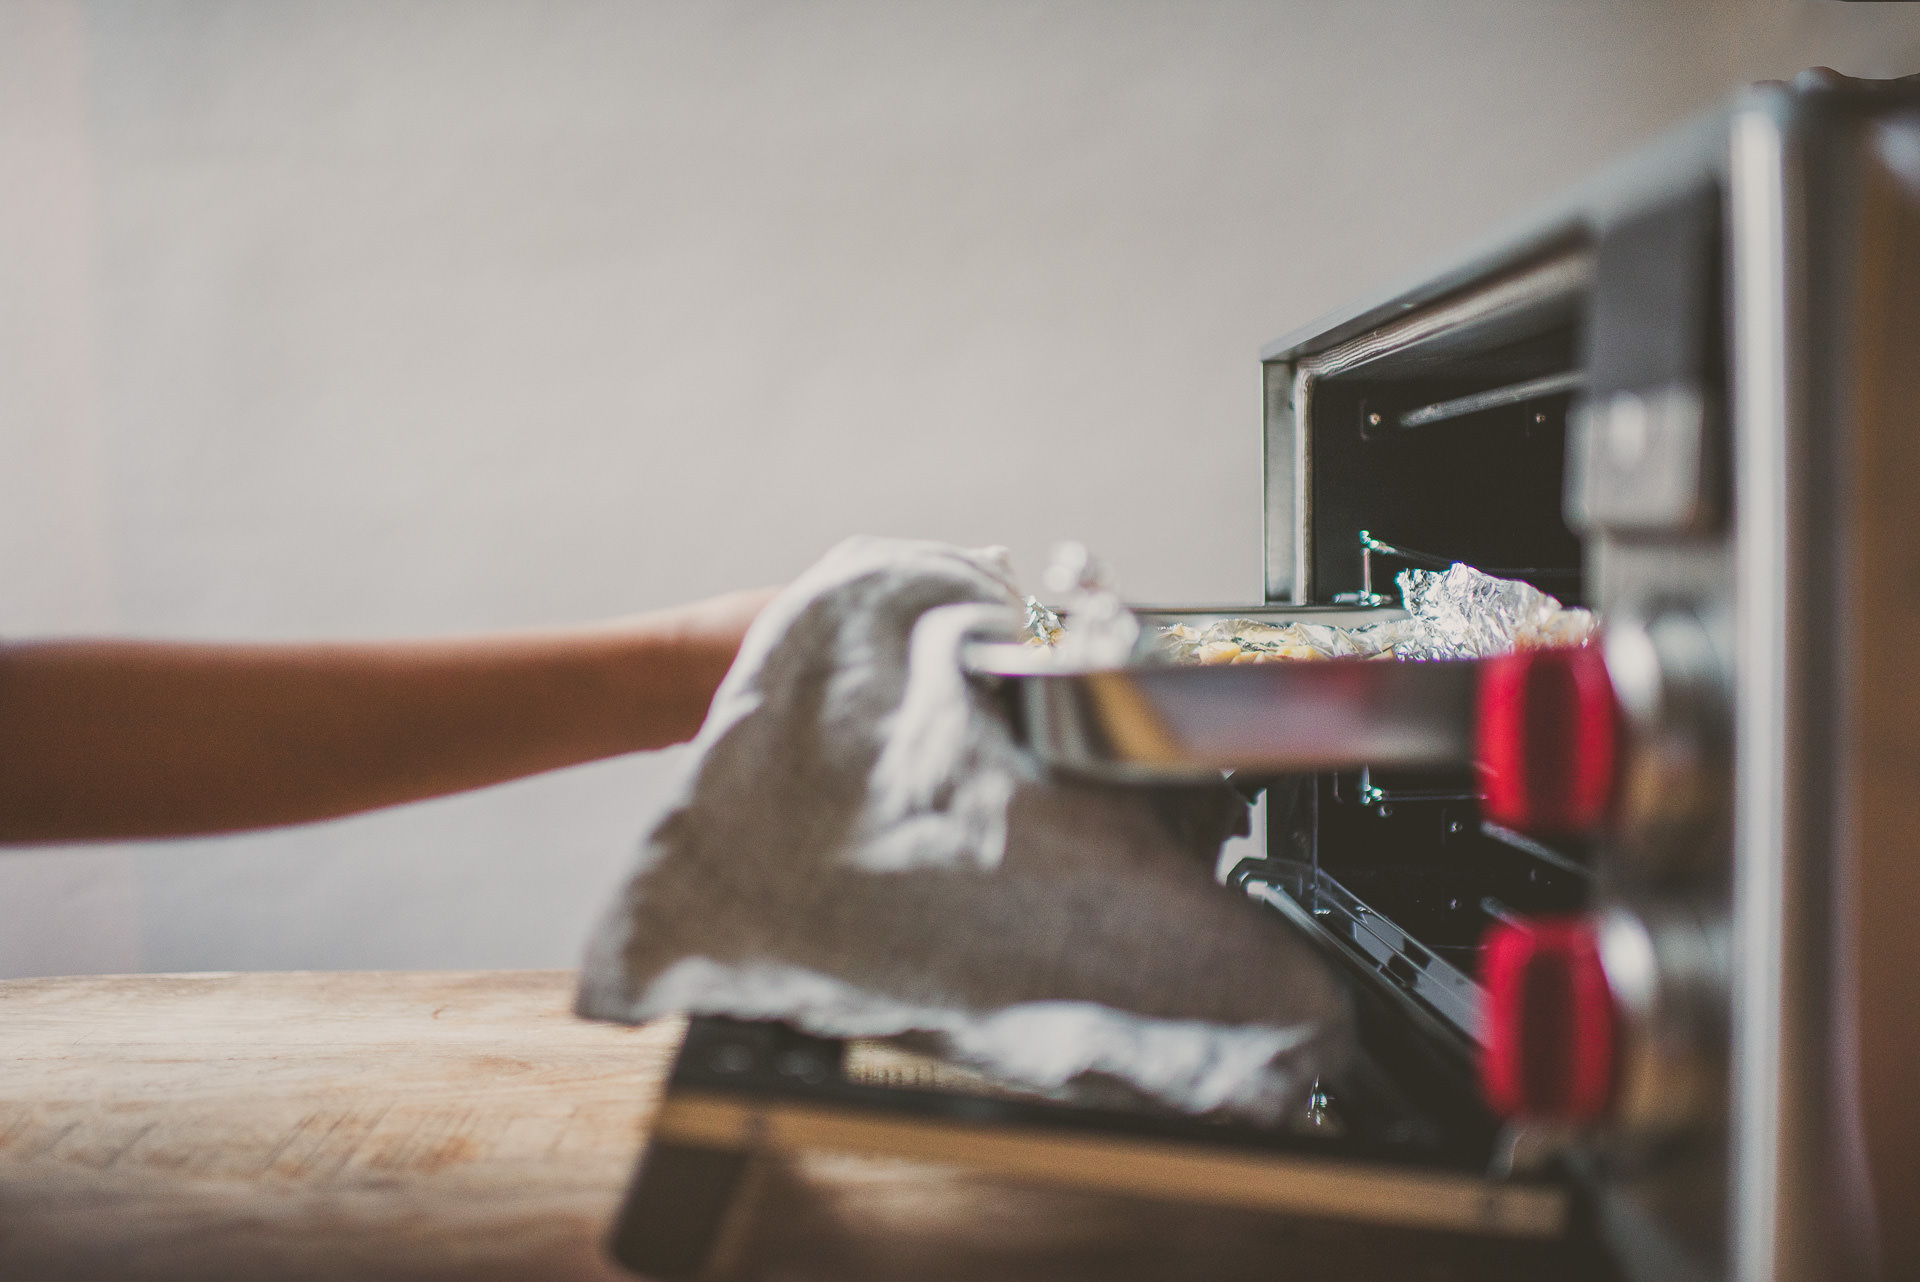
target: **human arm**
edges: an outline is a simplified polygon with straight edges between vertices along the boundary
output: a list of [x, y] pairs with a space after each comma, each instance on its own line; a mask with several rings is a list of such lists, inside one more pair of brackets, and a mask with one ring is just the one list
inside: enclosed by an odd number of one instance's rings
[[310, 821], [470, 789], [542, 771], [678, 742], [695, 734], [751, 620], [771, 593], [739, 592], [602, 625], [450, 640], [297, 644], [209, 644], [111, 640], [23, 642], [0, 647], [0, 843], [51, 842], [211, 833]]

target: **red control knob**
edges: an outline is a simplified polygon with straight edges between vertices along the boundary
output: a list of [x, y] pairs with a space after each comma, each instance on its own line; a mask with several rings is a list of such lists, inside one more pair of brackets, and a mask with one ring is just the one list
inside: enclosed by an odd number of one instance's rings
[[1591, 830], [1605, 818], [1614, 792], [1620, 711], [1598, 646], [1523, 651], [1484, 662], [1478, 689], [1477, 755], [1482, 777], [1483, 815], [1497, 824], [1541, 835]]
[[1562, 1121], [1585, 1121], [1601, 1115], [1612, 1101], [1616, 1072], [1619, 1015], [1601, 962], [1595, 926], [1585, 918], [1545, 918], [1496, 925], [1486, 937], [1482, 978], [1484, 988], [1482, 1082], [1489, 1105], [1500, 1115]]

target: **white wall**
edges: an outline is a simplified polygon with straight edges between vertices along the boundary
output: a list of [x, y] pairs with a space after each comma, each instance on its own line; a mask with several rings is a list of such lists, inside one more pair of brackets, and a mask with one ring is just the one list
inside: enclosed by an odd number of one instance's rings
[[[1257, 347], [1350, 294], [1407, 272], [1747, 80], [1823, 61], [1860, 75], [1920, 70], [1920, 13], [1907, 6], [1748, 2], [1125, 3], [542, 3], [113, 3], [0, 0], [0, 632], [242, 637], [424, 633], [598, 617], [791, 575], [842, 534], [864, 530], [1008, 544], [1030, 574], [1053, 539], [1079, 536], [1104, 552], [1139, 599], [1251, 599], [1258, 595]], [[456, 799], [264, 836], [0, 856], [0, 975], [119, 969], [566, 965], [685, 763], [668, 754], [584, 768]]]

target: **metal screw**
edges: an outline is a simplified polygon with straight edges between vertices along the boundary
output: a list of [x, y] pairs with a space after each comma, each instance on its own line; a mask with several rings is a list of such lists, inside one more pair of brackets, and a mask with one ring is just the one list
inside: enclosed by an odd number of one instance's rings
[[1383, 416], [1378, 412], [1371, 412], [1366, 416], [1369, 426], [1376, 427], [1381, 426], [1383, 422]]

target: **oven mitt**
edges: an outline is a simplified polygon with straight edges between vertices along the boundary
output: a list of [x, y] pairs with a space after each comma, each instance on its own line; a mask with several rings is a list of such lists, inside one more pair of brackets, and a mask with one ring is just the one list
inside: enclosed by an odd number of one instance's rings
[[841, 544], [770, 604], [752, 626], [694, 744], [700, 759], [683, 795], [645, 841], [639, 869], [591, 941], [577, 1005], [586, 1016], [632, 1022], [675, 1011], [786, 1021], [816, 1035], [865, 1038], [919, 1035], [949, 1057], [1031, 1090], [1069, 1094], [1075, 1082], [1117, 1083], [1177, 1109], [1271, 1118], [1286, 1110], [1347, 1045], [1347, 1010], [1325, 965], [1290, 925], [1213, 882], [1213, 858], [1246, 809], [1227, 787], [1141, 789], [1049, 775], [1016, 743], [1000, 701], [962, 673], [961, 650], [970, 636], [1013, 634], [1022, 602], [1001, 555], [929, 543], [861, 538]]

